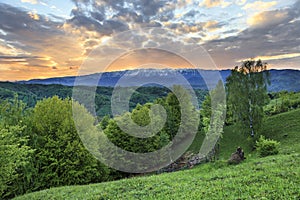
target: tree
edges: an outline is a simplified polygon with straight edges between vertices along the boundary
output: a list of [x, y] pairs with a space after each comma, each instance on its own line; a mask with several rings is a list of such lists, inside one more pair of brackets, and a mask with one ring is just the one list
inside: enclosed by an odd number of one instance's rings
[[[80, 138], [74, 123], [74, 119], [72, 113], [72, 104], [79, 107], [77, 110], [85, 111], [84, 107], [69, 99], [61, 99], [55, 95], [54, 97], [43, 100], [37, 103], [35, 107], [28, 123], [29, 128], [26, 130], [30, 131], [30, 143], [36, 150], [34, 157], [34, 163], [35, 167], [38, 171], [34, 178], [35, 189], [42, 189], [52, 187], [65, 185], [86, 184], [104, 181], [108, 179], [109, 171], [107, 167], [102, 164], [87, 151]], [[80, 122], [83, 124], [88, 124], [93, 123], [95, 119], [87, 112], [82, 112]]]
[[264, 113], [263, 112], [263, 106], [267, 103], [269, 98], [267, 94], [267, 87], [270, 83], [269, 78], [269, 74], [267, 70], [267, 64], [262, 62], [261, 60], [256, 61], [254, 60], [249, 60], [244, 62], [240, 67], [236, 67], [231, 71], [231, 75], [227, 79], [226, 87], [228, 98], [228, 106], [229, 112], [227, 113], [232, 113], [233, 121], [237, 123], [241, 126], [241, 130], [250, 133], [251, 137], [254, 137], [257, 133], [262, 123]]
[[[225, 91], [223, 83], [220, 79], [219, 81], [215, 88], [212, 90], [210, 92], [205, 98], [202, 104], [200, 112], [201, 123], [201, 127], [205, 133], [206, 134], [213, 128], [212, 124], [220, 123], [219, 127], [220, 126], [223, 127], [224, 123], [223, 121], [219, 121], [220, 118], [220, 120], [224, 119], [225, 112], [226, 108], [226, 104]], [[218, 117], [218, 122], [216, 122], [216, 117], [217, 119]], [[219, 132], [215, 130], [214, 130], [213, 132]], [[212, 104], [212, 97], [213, 99], [214, 104], [213, 102]]]
[[195, 98], [194, 100], [189, 90], [183, 87], [178, 85], [173, 85], [173, 92], [168, 94], [163, 105], [166, 109], [167, 114], [166, 131], [170, 136], [172, 140], [179, 132], [184, 133], [185, 137], [188, 135], [193, 135], [194, 132], [197, 132], [198, 126], [196, 131], [195, 127], [199, 125], [199, 114], [196, 109], [196, 105], [199, 102], [194, 102]]
[[23, 128], [16, 126], [10, 126], [12, 127], [2, 129], [0, 127], [0, 198], [5, 198], [12, 197], [19, 194], [16, 187], [22, 187], [22, 185], [15, 185], [15, 181], [17, 181], [22, 175], [21, 170], [29, 164], [28, 160], [33, 152], [26, 144], [28, 139], [19, 136], [23, 130]]
[[[23, 125], [24, 111], [25, 105], [23, 102], [19, 101], [16, 95], [14, 99], [11, 103], [7, 100], [0, 103], [0, 199], [11, 198], [17, 195], [23, 194], [28, 187], [29, 183], [26, 179], [31, 175], [29, 174], [32, 170], [30, 161], [34, 150], [28, 146], [28, 138], [25, 136], [24, 131], [25, 126]], [[25, 172], [29, 172], [28, 174]]]
[[[110, 120], [104, 132], [106, 134], [110, 141], [124, 150], [139, 153], [144, 153], [154, 151], [161, 148], [160, 136], [161, 132], [157, 133], [157, 135], [153, 135], [152, 137], [142, 138], [135, 137], [127, 133], [130, 131], [136, 131], [132, 123], [133, 122], [142, 127], [144, 127], [150, 123], [150, 107], [153, 105], [150, 103], [143, 105], [138, 104], [135, 109], [131, 113], [129, 112]], [[161, 119], [155, 118], [156, 121], [153, 123], [159, 123]], [[121, 127], [126, 127], [126, 131], [122, 130], [118, 125], [121, 125]], [[151, 128], [148, 134], [151, 134]]]
[[0, 117], [0, 121], [2, 126], [5, 127], [20, 125], [24, 116], [24, 115], [26, 104], [19, 100], [17, 95], [15, 95], [13, 100], [11, 102], [7, 100], [3, 101], [0, 105], [0, 113], [1, 113]]
[[[168, 162], [176, 160], [189, 146], [198, 130], [199, 122], [199, 112], [195, 109], [196, 99], [192, 99], [190, 92], [186, 88], [179, 86], [174, 86], [173, 91], [175, 93], [169, 93], [167, 97], [162, 99], [158, 99], [153, 103], [147, 103], [143, 105], [138, 104], [132, 112], [127, 112], [110, 120], [104, 131], [105, 134], [110, 141], [121, 149], [128, 151], [126, 152], [143, 153], [148, 153], [157, 151], [168, 145], [169, 145], [168, 150], [159, 153], [159, 154], [153, 155], [153, 162], [158, 164], [163, 163], [169, 164]], [[109, 159], [114, 165], [122, 161], [122, 166], [132, 166], [133, 161], [132, 161], [130, 156], [124, 157], [117, 149], [108, 147], [106, 150], [111, 156]], [[136, 170], [144, 169], [146, 167], [134, 162]], [[145, 162], [149, 162], [149, 160], [145, 160]]]
[[215, 156], [219, 147], [219, 138], [222, 137], [225, 118], [226, 106], [226, 97], [223, 83], [220, 79], [215, 88], [210, 91], [209, 95], [207, 95], [202, 103], [201, 110], [200, 109], [201, 126], [206, 136], [205, 140], [203, 142], [201, 150], [200, 148], [200, 153], [210, 156]]

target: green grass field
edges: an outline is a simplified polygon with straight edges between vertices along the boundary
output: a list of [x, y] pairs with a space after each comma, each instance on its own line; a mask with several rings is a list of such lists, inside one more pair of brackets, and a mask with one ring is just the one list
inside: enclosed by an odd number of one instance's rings
[[[83, 186], [70, 186], [50, 189], [34, 193], [29, 194], [16, 198], [20, 200], [49, 199], [156, 199], [281, 199], [300, 199], [300, 125], [299, 121], [300, 117], [300, 109], [273, 116], [265, 119], [262, 131], [267, 137], [278, 140], [281, 143], [279, 155], [260, 158], [251, 149], [246, 140], [246, 136], [240, 135], [234, 126], [226, 127], [220, 146], [221, 150], [218, 161], [211, 163], [200, 165], [188, 170], [171, 173], [126, 179], [118, 181], [87, 185]], [[247, 159], [242, 164], [236, 165], [228, 165], [226, 161], [238, 145], [242, 146], [245, 151]]]

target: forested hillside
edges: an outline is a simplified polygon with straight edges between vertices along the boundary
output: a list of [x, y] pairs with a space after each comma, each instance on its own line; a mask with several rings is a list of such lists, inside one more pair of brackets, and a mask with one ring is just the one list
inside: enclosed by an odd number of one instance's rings
[[[22, 84], [6, 82], [0, 82], [0, 99], [13, 99], [16, 94], [19, 100], [21, 100], [29, 107], [33, 107], [40, 99], [52, 97], [56, 95], [62, 98], [72, 98], [72, 93], [73, 87], [69, 86], [59, 85], [53, 85], [31, 84]], [[137, 104], [144, 104], [148, 102], [152, 102], [157, 99], [166, 96], [170, 91], [169, 89], [162, 87], [141, 87], [136, 89], [136, 87], [128, 87], [127, 90], [135, 90], [130, 100], [130, 106], [131, 111]], [[113, 89], [112, 87], [97, 87], [95, 100], [97, 116], [102, 117], [106, 115], [111, 115], [110, 102]], [[208, 93], [206, 90], [196, 89], [195, 91], [200, 105], [204, 98]]]

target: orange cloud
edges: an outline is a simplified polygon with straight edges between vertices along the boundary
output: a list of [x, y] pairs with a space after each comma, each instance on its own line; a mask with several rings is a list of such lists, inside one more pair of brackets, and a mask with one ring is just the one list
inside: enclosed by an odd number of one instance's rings
[[252, 10], [261, 11], [266, 10], [276, 5], [277, 5], [277, 1], [266, 2], [262, 1], [254, 1], [256, 2], [246, 4], [243, 8], [245, 10], [250, 10], [248, 9]]
[[218, 24], [219, 24], [217, 21], [213, 20], [211, 21], [209, 21], [205, 23], [204, 28], [205, 28], [211, 31], [214, 31], [220, 28], [219, 26], [218, 28]]
[[[300, 57], [300, 53], [292, 53], [288, 54], [282, 54], [278, 55], [264, 56], [258, 56], [253, 59], [258, 60], [259, 60], [259, 59], [264, 61], [279, 60], [284, 59], [288, 59], [293, 58]], [[239, 62], [243, 62], [244, 60], [248, 60], [252, 58], [246, 58], [248, 59], [243, 59], [236, 61]]]
[[136, 50], [122, 56], [116, 60], [108, 67], [107, 71], [113, 71], [122, 70], [130, 68], [132, 69], [134, 68], [138, 68], [142, 66], [145, 68], [194, 68], [190, 63], [181, 57], [171, 53], [163, 50], [153, 49], [139, 49], [141, 50]]
[[40, 19], [39, 15], [34, 12], [28, 12], [28, 14], [30, 17], [31, 18], [35, 20], [39, 20]]
[[200, 2], [200, 6], [203, 6], [209, 8], [220, 6], [223, 7], [223, 8], [228, 6], [232, 4], [232, 3], [224, 1], [225, 0], [204, 0], [201, 4]]
[[289, 17], [288, 15], [288, 11], [281, 10], [283, 11], [277, 10], [279, 11], [264, 12], [256, 14], [248, 19], [247, 21], [250, 26], [255, 27], [260, 27], [272, 25], [279, 24], [281, 23]]
[[61, 76], [71, 76], [76, 74], [77, 70], [77, 68], [69, 69], [71, 68], [66, 68], [60, 69], [62, 68], [44, 67], [45, 68], [31, 66], [27, 66], [23, 64], [17, 63], [12, 64], [14, 65], [8, 64], [1, 64], [1, 68], [0, 71], [1, 75], [0, 77], [0, 81], [12, 81], [25, 80], [41, 78], [45, 78]]

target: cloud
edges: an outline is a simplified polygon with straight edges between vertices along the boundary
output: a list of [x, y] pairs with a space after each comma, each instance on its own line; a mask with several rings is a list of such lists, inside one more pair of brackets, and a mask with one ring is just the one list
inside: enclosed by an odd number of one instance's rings
[[21, 0], [21, 2], [33, 4], [37, 4], [38, 2], [38, 0]]
[[210, 31], [214, 31], [221, 28], [224, 24], [222, 24], [214, 20], [213, 20], [206, 22], [203, 27], [208, 30]]
[[162, 22], [168, 21], [174, 18], [174, 13], [173, 13], [175, 6], [173, 3], [178, 0], [175, 0], [172, 2], [161, 0], [156, 0], [152, 1], [146, 0], [105, 0], [101, 1], [91, 0], [73, 0], [76, 6], [76, 7], [72, 12], [72, 18], [67, 22], [75, 28], [79, 28], [84, 27], [90, 30], [96, 31], [101, 34], [105, 35], [109, 35], [120, 32], [128, 30], [131, 28], [146, 27], [160, 27]]
[[[200, 44], [200, 41], [204, 40], [208, 40], [216, 37], [217, 36], [207, 35], [222, 28], [225, 24], [214, 20], [209, 20], [211, 21], [197, 22], [186, 22], [164, 23], [164, 27], [173, 30], [177, 33], [181, 35], [186, 35], [187, 39], [187, 41], [190, 39], [196, 38], [196, 42], [197, 40]], [[192, 41], [195, 42], [195, 40]]]
[[278, 2], [276, 1], [265, 2], [263, 1], [254, 1], [256, 2], [246, 4], [242, 9], [246, 10], [250, 10], [259, 11], [266, 10], [278, 4]]
[[175, 5], [179, 8], [182, 8], [192, 4], [194, 2], [191, 0], [180, 0], [182, 1], [177, 1], [177, 5]]
[[217, 65], [221, 67], [232, 67], [241, 61], [241, 58], [260, 58], [269, 62], [273, 66], [284, 66], [284, 62], [287, 60], [295, 60], [295, 64], [300, 61], [298, 56], [300, 51], [299, 46], [300, 20], [298, 20], [300, 16], [300, 1], [298, 0], [295, 4], [287, 8], [261, 12], [256, 16], [256, 20], [253, 20], [250, 27], [238, 33], [238, 35], [216, 40], [209, 41], [203, 45], [210, 53]]
[[273, 25], [277, 25], [285, 22], [291, 18], [287, 10], [274, 10], [276, 11], [271, 11], [259, 13], [248, 19], [247, 21], [250, 26], [257, 28], [264, 27], [268, 27]]
[[[4, 31], [6, 34], [0, 36], [0, 56], [1, 68], [6, 69], [1, 71], [1, 79], [9, 80], [10, 78], [14, 80], [16, 78], [11, 76], [18, 71], [24, 73], [24, 74], [18, 78], [27, 77], [39, 77], [46, 76], [47, 72], [51, 76], [51, 71], [53, 67], [56, 67], [58, 71], [62, 73], [61, 75], [67, 75], [75, 72], [75, 68], [80, 65], [81, 61], [72, 61], [72, 63], [68, 63], [68, 60], [75, 57], [82, 57], [84, 51], [77, 40], [76, 35], [70, 36], [63, 30], [63, 24], [60, 22], [54, 22], [39, 14], [39, 19], [29, 14], [27, 10], [25, 10], [0, 3], [0, 29]], [[70, 66], [74, 66], [74, 70], [70, 70]], [[32, 67], [32, 72], [28, 69]]]
[[[242, 9], [248, 12], [249, 16], [247, 20], [247, 22], [250, 26], [254, 26], [259, 27], [260, 25], [269, 24], [277, 24], [279, 19], [280, 20], [281, 20], [287, 16], [287, 13], [285, 13], [279, 10], [275, 11], [268, 12], [265, 10], [268, 10], [278, 4], [278, 2], [276, 1], [265, 2], [263, 1], [254, 1], [256, 2], [249, 3], [242, 7]], [[272, 19], [271, 15], [274, 15], [274, 19]]]
[[188, 17], [192, 18], [196, 16], [194, 15], [196, 15], [200, 12], [198, 11], [197, 11], [193, 9], [191, 10], [185, 14], [184, 15], [185, 18]]
[[28, 12], [28, 14], [30, 17], [31, 18], [35, 20], [39, 20], [40, 18], [38, 14], [34, 12]]
[[[0, 3], [0, 53], [1, 73], [3, 77], [13, 77], [13, 73], [19, 73], [16, 79], [35, 77], [48, 77], [54, 75], [74, 75], [84, 59], [93, 49], [115, 35], [130, 30], [139, 30], [146, 27], [162, 27], [175, 32], [185, 44], [190, 42], [202, 44], [210, 53], [219, 67], [234, 67], [241, 58], [262, 58], [274, 63], [275, 61], [281, 64], [285, 61], [300, 60], [297, 56], [300, 51], [299, 44], [300, 22], [300, 0], [296, 1], [294, 5], [280, 9], [273, 9], [277, 1], [256, 1], [249, 3], [245, 0], [236, 0], [231, 3], [226, 0], [208, 0], [200, 1], [187, 0], [183, 1], [175, 0], [100, 0], [72, 0], [74, 7], [67, 19], [61, 18], [50, 14], [46, 16], [31, 10], [15, 7]], [[146, 38], [134, 36], [132, 38], [118, 38], [124, 42], [116, 48], [141, 47], [156, 47], [160, 40], [154, 42]], [[234, 5], [225, 10], [221, 10], [229, 5]], [[30, 3], [42, 3], [37, 0]], [[160, 38], [166, 38], [165, 34]]]
[[200, 2], [200, 6], [203, 6], [209, 8], [216, 7], [220, 6], [223, 7], [223, 8], [228, 6], [232, 4], [232, 3], [224, 1], [225, 0], [203, 0], [201, 4]]
[[[287, 54], [281, 54], [277, 55], [265, 56], [258, 56], [252, 59], [259, 60], [258, 59], [265, 61], [280, 60], [284, 59], [288, 59], [293, 58], [300, 57], [300, 53], [291, 53]], [[242, 62], [242, 61], [251, 59], [252, 58], [245, 58], [247, 59], [242, 59], [238, 60], [238, 62]]]
[[248, 1], [246, 0], [235, 0], [235, 4], [239, 5], [239, 6], [243, 5]]

